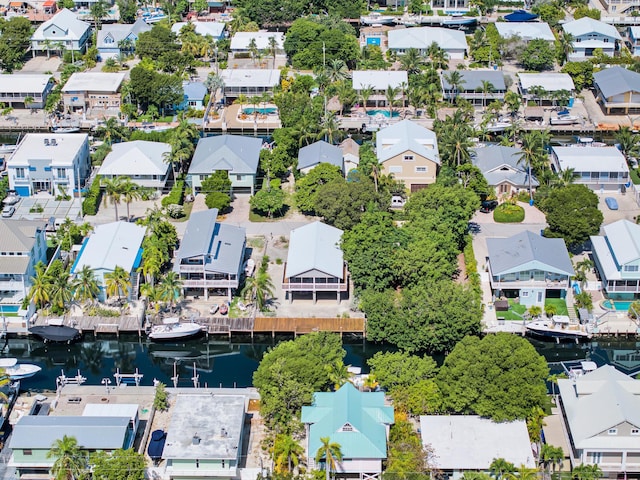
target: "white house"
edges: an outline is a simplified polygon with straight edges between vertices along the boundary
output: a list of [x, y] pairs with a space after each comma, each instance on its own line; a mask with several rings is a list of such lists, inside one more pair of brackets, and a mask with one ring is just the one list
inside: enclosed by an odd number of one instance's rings
[[[13, 73], [9, 75], [0, 75], [0, 101], [9, 107], [16, 108], [43, 108], [47, 97], [53, 88], [52, 76], [48, 74], [27, 74]], [[25, 103], [25, 99], [31, 97], [31, 103]]]
[[271, 52], [271, 38], [274, 38], [276, 42], [276, 52], [280, 55], [284, 53], [284, 33], [280, 32], [271, 32], [262, 30], [257, 32], [236, 32], [231, 39], [230, 48], [231, 53], [235, 55], [241, 53], [247, 54], [250, 53], [250, 46], [253, 39], [258, 50]]
[[366, 104], [374, 104], [377, 106], [387, 106], [386, 93], [389, 88], [397, 89], [397, 93], [394, 97], [396, 100], [402, 98], [403, 92], [403, 87], [406, 88], [408, 84], [408, 75], [406, 71], [383, 71], [371, 70], [363, 71], [361, 70], [352, 72], [352, 83], [353, 89], [359, 94], [363, 89], [372, 88], [372, 93], [368, 99]]
[[551, 157], [552, 161], [552, 169], [557, 173], [572, 168], [577, 177], [574, 183], [583, 184], [593, 190], [606, 191], [622, 191], [626, 189], [625, 185], [629, 182], [629, 170], [626, 160], [621, 152], [615, 147], [552, 147]]
[[476, 148], [473, 152], [471, 162], [480, 169], [489, 186], [495, 189], [496, 195], [500, 196], [505, 195], [514, 195], [521, 191], [528, 191], [530, 182], [532, 188], [536, 188], [540, 184], [533, 175], [529, 183], [529, 173], [527, 168], [521, 162], [522, 154], [522, 150], [516, 147], [512, 147], [495, 145]]
[[138, 185], [160, 191], [164, 189], [171, 170], [170, 164], [164, 160], [166, 155], [171, 152], [171, 146], [166, 143], [144, 141], [140, 140], [113, 144], [111, 151], [105, 158], [97, 175], [107, 178], [122, 177], [128, 177]]
[[218, 22], [207, 22], [193, 21], [191, 22], [177, 22], [172, 25], [171, 31], [177, 35], [180, 34], [182, 28], [187, 25], [193, 25], [196, 35], [209, 36], [216, 41], [224, 38], [224, 34], [226, 26], [226, 23]]
[[359, 164], [359, 153], [360, 145], [354, 140], [350, 137], [348, 137], [339, 144], [339, 148], [342, 150], [345, 174], [346, 176], [352, 170], [357, 168]]
[[389, 49], [403, 55], [405, 51], [411, 48], [418, 50], [423, 55], [434, 42], [447, 53], [449, 59], [464, 59], [468, 48], [465, 34], [462, 31], [437, 27], [416, 27], [396, 30], [388, 31], [388, 43]]
[[632, 300], [640, 291], [640, 226], [627, 220], [619, 220], [603, 227], [604, 236], [591, 236], [592, 249], [595, 266], [599, 273], [603, 289], [610, 298]]
[[120, 113], [121, 97], [120, 89], [125, 78], [125, 73], [121, 72], [76, 72], [71, 75], [62, 89], [62, 98], [65, 108], [69, 111], [81, 110], [87, 113], [116, 116]]
[[561, 73], [546, 72], [542, 73], [518, 73], [520, 94], [528, 101], [530, 100], [551, 103], [554, 95], [558, 92], [565, 91], [572, 97], [575, 91], [575, 86], [570, 75], [566, 73]]
[[224, 83], [223, 90], [225, 101], [230, 104], [240, 95], [243, 94], [249, 97], [260, 95], [266, 92], [272, 93], [274, 88], [280, 83], [280, 70], [270, 69], [226, 69], [221, 71], [221, 77]]
[[41, 191], [45, 191], [53, 195], [58, 195], [61, 188], [66, 194], [73, 196], [84, 187], [90, 172], [90, 162], [88, 134], [74, 134], [31, 133], [24, 136], [23, 140], [7, 161], [7, 166], [10, 188], [16, 190], [20, 196], [27, 197]]
[[500, 36], [505, 39], [516, 37], [526, 42], [536, 39], [540, 39], [550, 42], [555, 42], [555, 37], [551, 29], [547, 23], [543, 22], [496, 22], [495, 25]]
[[572, 61], [579, 61], [593, 56], [595, 50], [600, 49], [605, 54], [609, 56], [613, 56], [616, 49], [616, 43], [622, 39], [616, 27], [613, 25], [588, 17], [584, 17], [561, 25], [565, 32], [571, 34], [573, 38], [573, 51], [568, 55], [568, 59]]
[[40, 25], [31, 37], [31, 50], [34, 58], [37, 52], [48, 52], [52, 50], [66, 50], [78, 52], [84, 52], [86, 45], [91, 33], [91, 29], [89, 24], [77, 18], [77, 14], [65, 8], [58, 12], [54, 17]]
[[97, 46], [100, 58], [103, 60], [110, 58], [116, 58], [122, 54], [134, 51], [136, 43], [140, 33], [151, 30], [152, 26], [148, 24], [142, 19], [138, 19], [134, 24], [103, 24], [97, 35]]

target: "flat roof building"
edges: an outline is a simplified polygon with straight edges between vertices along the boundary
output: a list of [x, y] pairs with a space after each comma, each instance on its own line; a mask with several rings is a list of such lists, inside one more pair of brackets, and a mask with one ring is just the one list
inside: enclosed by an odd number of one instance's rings
[[608, 191], [621, 191], [629, 181], [629, 168], [623, 154], [615, 147], [552, 147], [552, 168], [557, 174], [568, 169], [573, 169], [576, 178], [574, 183], [584, 184], [593, 190]]
[[526, 42], [536, 39], [539, 39], [551, 42], [555, 41], [555, 37], [551, 29], [547, 23], [541, 22], [496, 22], [495, 25], [501, 38], [508, 38], [517, 37]]
[[[0, 101], [9, 107], [18, 108], [43, 108], [47, 97], [54, 85], [51, 74], [27, 74], [13, 73], [9, 75], [0, 75]], [[31, 102], [24, 103], [28, 97], [31, 97]]]

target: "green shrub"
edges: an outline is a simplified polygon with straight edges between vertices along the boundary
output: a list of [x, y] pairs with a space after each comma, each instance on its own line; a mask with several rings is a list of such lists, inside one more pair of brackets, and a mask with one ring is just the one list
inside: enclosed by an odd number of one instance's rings
[[166, 197], [162, 199], [161, 203], [163, 207], [167, 207], [169, 205], [182, 205], [184, 198], [184, 180], [177, 180], [174, 184], [170, 192]]
[[101, 200], [102, 194], [100, 187], [100, 183], [97, 179], [94, 180], [89, 189], [82, 204], [83, 215], [96, 215]]
[[494, 211], [493, 217], [495, 222], [502, 223], [519, 223], [523, 221], [525, 216], [524, 210], [521, 206], [508, 203], [503, 203], [498, 206]]

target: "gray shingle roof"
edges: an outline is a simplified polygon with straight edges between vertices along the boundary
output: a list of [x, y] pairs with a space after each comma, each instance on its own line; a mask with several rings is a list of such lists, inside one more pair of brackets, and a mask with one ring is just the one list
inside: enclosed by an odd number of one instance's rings
[[[97, 48], [113, 48], [118, 47], [119, 42], [126, 39], [131, 34], [137, 38], [141, 32], [148, 31], [152, 29], [151, 25], [147, 24], [143, 19], [139, 19], [133, 24], [103, 24], [97, 35]], [[113, 39], [113, 43], [105, 43], [105, 39], [109, 37]]]
[[6, 220], [2, 219], [0, 222], [0, 250], [7, 252], [20, 252], [25, 255], [19, 256], [0, 256], [0, 273], [9, 274], [21, 274], [25, 273], [30, 262], [30, 258], [28, 254], [33, 248], [38, 230], [44, 230], [46, 222], [42, 221], [28, 220]]
[[[493, 86], [495, 90], [501, 91], [506, 89], [503, 72], [499, 71], [487, 70], [469, 71], [459, 70], [463, 81], [458, 90], [467, 91], [473, 91], [482, 88], [482, 81], [485, 80], [490, 82]], [[447, 79], [448, 73], [442, 73], [442, 82], [445, 90], [451, 90], [451, 86]]]
[[630, 91], [640, 92], [640, 74], [631, 71], [623, 67], [615, 66], [610, 68], [606, 68], [599, 72], [594, 73], [594, 82], [606, 98], [609, 98]]
[[232, 174], [255, 174], [257, 170], [262, 143], [262, 139], [235, 135], [222, 135], [199, 139], [188, 174], [209, 174], [217, 170], [227, 170]]
[[[518, 165], [520, 150], [519, 148], [494, 145], [473, 150], [472, 163], [480, 169], [489, 185], [494, 186], [507, 182], [517, 186], [528, 186], [528, 174], [525, 167]], [[532, 186], [538, 186], [539, 183], [535, 177], [532, 177]]]
[[508, 238], [487, 238], [487, 245], [492, 274], [497, 275], [517, 272], [523, 269], [539, 269], [550, 272], [569, 275], [574, 275], [574, 271], [564, 240], [555, 238], [546, 238], [529, 231], [526, 231]]
[[315, 166], [321, 163], [329, 163], [343, 169], [343, 156], [340, 147], [328, 143], [324, 141], [319, 141], [304, 147], [299, 150], [298, 159], [298, 169], [306, 168]]

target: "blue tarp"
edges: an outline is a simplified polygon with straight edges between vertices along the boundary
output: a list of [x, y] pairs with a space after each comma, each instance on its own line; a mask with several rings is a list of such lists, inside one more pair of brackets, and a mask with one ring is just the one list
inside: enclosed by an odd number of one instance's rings
[[526, 22], [534, 20], [538, 18], [538, 15], [533, 14], [523, 10], [517, 10], [512, 13], [504, 16], [504, 18], [509, 22]]
[[166, 439], [166, 433], [162, 430], [157, 430], [152, 432], [151, 439], [149, 443], [148, 450], [148, 454], [151, 459], [161, 459]]

